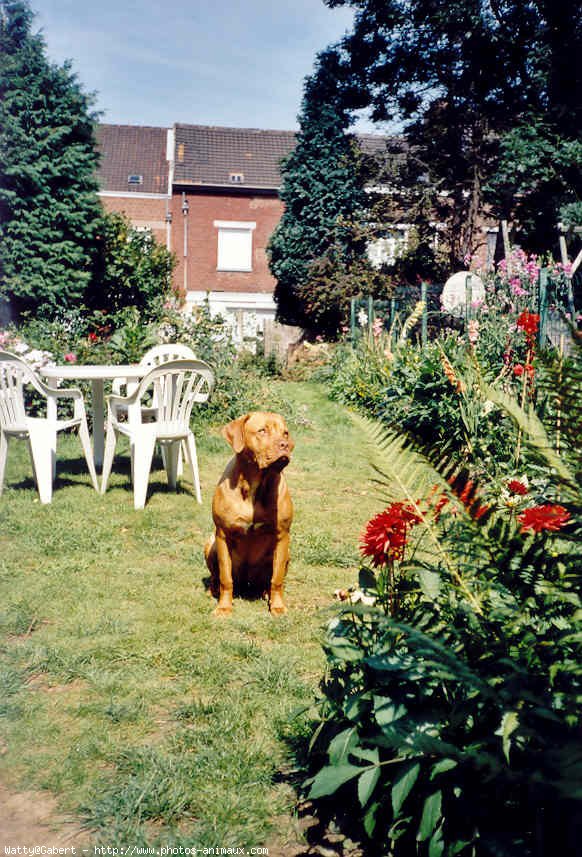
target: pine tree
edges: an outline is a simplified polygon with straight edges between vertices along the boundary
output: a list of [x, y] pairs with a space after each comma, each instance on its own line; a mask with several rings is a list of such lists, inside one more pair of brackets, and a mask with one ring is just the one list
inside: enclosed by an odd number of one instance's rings
[[283, 184], [281, 196], [286, 208], [269, 244], [270, 268], [277, 281], [275, 292], [278, 319], [284, 323], [299, 325], [309, 332], [335, 334], [345, 319], [350, 296], [359, 293], [370, 269], [365, 256], [366, 239], [358, 224], [366, 205], [361, 157], [355, 137], [347, 132], [352, 120], [350, 114], [341, 106], [337, 85], [338, 64], [332, 51], [319, 55], [314, 74], [306, 79], [296, 147], [282, 166]]
[[43, 36], [31, 32], [33, 15], [26, 0], [0, 0], [0, 301], [8, 302], [13, 316], [40, 307], [50, 313], [52, 307], [70, 305], [81, 300], [91, 279], [96, 255], [96, 243], [102, 211], [97, 195], [96, 169], [97, 161], [94, 133], [95, 116], [91, 111], [92, 98], [84, 93], [68, 62], [60, 67], [48, 61]]

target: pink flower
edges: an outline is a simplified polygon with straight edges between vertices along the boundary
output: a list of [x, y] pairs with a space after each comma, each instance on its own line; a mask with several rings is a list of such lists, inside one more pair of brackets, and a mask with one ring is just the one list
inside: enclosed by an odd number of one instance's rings
[[477, 320], [471, 319], [468, 324], [468, 338], [471, 345], [475, 345], [479, 338], [479, 323]]
[[511, 292], [513, 296], [517, 297], [521, 297], [525, 296], [529, 294], [527, 290], [520, 285], [519, 281], [515, 283], [512, 280], [511, 287]]
[[64, 355], [64, 360], [69, 363], [73, 363], [73, 364], [77, 362], [77, 357], [74, 353], [70, 352]]

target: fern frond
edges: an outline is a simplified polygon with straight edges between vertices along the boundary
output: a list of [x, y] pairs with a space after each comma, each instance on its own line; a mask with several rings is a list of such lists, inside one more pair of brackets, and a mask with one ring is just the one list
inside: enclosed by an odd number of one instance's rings
[[582, 400], [580, 393], [582, 386], [582, 343], [577, 337], [573, 336], [568, 356], [552, 353], [541, 354], [540, 361], [542, 369], [538, 378], [538, 390], [549, 406], [552, 414], [552, 426], [555, 436], [556, 447], [563, 450], [575, 463], [578, 458], [580, 445], [582, 438]]
[[[439, 471], [424, 455], [412, 448], [409, 441], [381, 424], [353, 413], [352, 418], [367, 442], [368, 456], [373, 468], [380, 478], [375, 481], [382, 486], [389, 501], [404, 500], [414, 508], [421, 520], [419, 526], [422, 533], [427, 537], [431, 551], [452, 581], [462, 591], [476, 613], [482, 613], [482, 607], [479, 599], [469, 586], [468, 581], [464, 578], [452, 553], [447, 550], [442, 539], [442, 533], [434, 515], [429, 513], [420, 502], [434, 492], [449, 493], [447, 483]], [[448, 465], [442, 464], [446, 470]]]
[[521, 407], [513, 397], [502, 391], [487, 385], [483, 385], [483, 393], [486, 398], [504, 411], [514, 422], [523, 434], [524, 441], [531, 450], [544, 460], [546, 465], [550, 467], [564, 484], [572, 489], [576, 488], [575, 476], [564, 460], [553, 448], [543, 423], [532, 409], [526, 410]]

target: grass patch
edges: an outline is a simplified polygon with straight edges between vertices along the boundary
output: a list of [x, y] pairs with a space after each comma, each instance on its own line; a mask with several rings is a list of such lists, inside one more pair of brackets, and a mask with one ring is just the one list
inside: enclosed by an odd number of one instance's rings
[[6, 747], [0, 759], [0, 779], [12, 789], [46, 788], [58, 796], [61, 809], [78, 814], [94, 832], [95, 843], [158, 844], [237, 847], [263, 845], [293, 812], [294, 794], [280, 773], [294, 766], [293, 748], [306, 729], [305, 709], [312, 703], [324, 666], [320, 631], [332, 606], [334, 590], [356, 582], [358, 536], [367, 518], [381, 508], [369, 481], [372, 475], [346, 412], [315, 385], [273, 382], [265, 407], [285, 411], [297, 444], [287, 476], [296, 510], [292, 534], [292, 559], [287, 585], [288, 616], [274, 621], [263, 602], [237, 599], [231, 621], [214, 619], [201, 547], [212, 528], [210, 505], [213, 490], [230, 452], [217, 430], [206, 430], [197, 437], [204, 503], [199, 507], [187, 478], [179, 494], [168, 490], [160, 460], [153, 470], [147, 507], [139, 513], [133, 509], [127, 452], [116, 458], [108, 492], [102, 498], [92, 490], [74, 438], [60, 440], [57, 478], [51, 506], [38, 504], [24, 445], [11, 445], [5, 491], [0, 501], [0, 714]]

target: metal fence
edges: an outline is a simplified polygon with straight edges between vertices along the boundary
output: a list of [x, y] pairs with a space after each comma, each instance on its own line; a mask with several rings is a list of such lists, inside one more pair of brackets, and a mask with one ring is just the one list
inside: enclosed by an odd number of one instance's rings
[[[398, 287], [391, 299], [381, 300], [366, 297], [352, 298], [350, 316], [350, 335], [353, 343], [357, 340], [364, 327], [371, 328], [376, 319], [382, 319], [383, 330], [398, 330], [421, 300], [423, 303], [422, 313], [410, 335], [423, 347], [445, 329], [465, 330], [468, 321], [476, 315], [478, 308], [474, 303], [470, 275], [466, 282], [464, 301], [454, 315], [443, 310], [441, 303], [443, 284], [422, 282], [415, 286]], [[575, 321], [575, 307], [571, 283], [551, 278], [547, 269], [542, 268], [530, 302], [530, 311], [540, 315], [539, 344], [544, 347], [554, 347], [568, 353], [571, 339], [568, 320]]]

